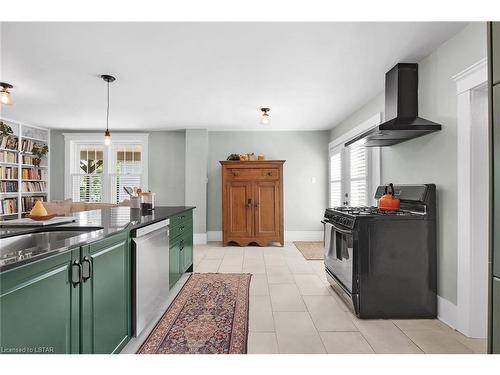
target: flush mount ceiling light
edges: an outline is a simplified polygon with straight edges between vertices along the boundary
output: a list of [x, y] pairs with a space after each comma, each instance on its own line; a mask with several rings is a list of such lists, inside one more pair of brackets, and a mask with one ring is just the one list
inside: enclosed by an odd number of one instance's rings
[[101, 77], [106, 83], [107, 89], [106, 94], [107, 92], [106, 99], [106, 129], [104, 135], [104, 143], [107, 147], [111, 142], [111, 138], [109, 130], [109, 110], [110, 104], [109, 85], [110, 83], [115, 81], [115, 77], [114, 77], [110, 75], [101, 75]]
[[261, 118], [260, 123], [264, 125], [268, 125], [270, 122], [270, 118], [268, 113], [270, 110], [270, 108], [261, 108], [262, 114]]
[[0, 82], [0, 103], [6, 105], [12, 105], [13, 103], [13, 99], [9, 89], [12, 89], [13, 87], [11, 84]]

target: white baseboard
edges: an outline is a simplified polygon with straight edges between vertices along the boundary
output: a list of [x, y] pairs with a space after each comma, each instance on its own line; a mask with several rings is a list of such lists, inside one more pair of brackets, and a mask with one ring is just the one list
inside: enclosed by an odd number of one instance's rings
[[205, 233], [194, 233], [193, 236], [193, 241], [195, 245], [207, 244], [207, 234]]
[[285, 231], [285, 241], [322, 241], [324, 237], [324, 232], [322, 231]]
[[207, 240], [210, 241], [222, 241], [222, 231], [208, 231], [207, 234]]
[[[323, 240], [323, 231], [285, 231], [285, 241], [319, 241]], [[222, 241], [222, 231], [207, 231], [207, 241]]]
[[457, 323], [457, 306], [451, 302], [437, 295], [438, 307], [438, 319], [440, 320], [455, 330]]

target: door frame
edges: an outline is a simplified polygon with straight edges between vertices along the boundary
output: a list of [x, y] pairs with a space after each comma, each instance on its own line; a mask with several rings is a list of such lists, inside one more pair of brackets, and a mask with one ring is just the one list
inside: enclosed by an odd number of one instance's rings
[[[457, 277], [457, 294], [456, 329], [469, 337], [482, 338], [487, 337], [488, 301], [488, 233], [484, 230], [489, 227], [489, 219], [488, 204], [483, 206], [473, 204], [477, 195], [477, 187], [483, 190], [481, 194], [487, 197], [489, 193], [489, 142], [488, 123], [483, 127], [474, 126], [472, 102], [474, 90], [487, 84], [487, 59], [485, 58], [452, 77], [456, 84], [457, 104]], [[473, 181], [479, 179], [485, 182], [473, 185]]]

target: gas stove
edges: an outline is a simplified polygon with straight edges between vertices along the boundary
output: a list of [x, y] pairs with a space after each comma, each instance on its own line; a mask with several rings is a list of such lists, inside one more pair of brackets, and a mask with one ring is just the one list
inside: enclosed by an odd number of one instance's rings
[[340, 224], [353, 229], [356, 219], [363, 217], [406, 217], [420, 215], [420, 213], [407, 210], [402, 210], [392, 211], [382, 210], [373, 206], [363, 206], [359, 207], [345, 206], [340, 206], [342, 207], [327, 208], [325, 212], [324, 219], [326, 222], [330, 222]]
[[[324, 235], [325, 251], [324, 259], [326, 276], [333, 288], [359, 318], [399, 318], [435, 318], [437, 309], [436, 288], [436, 266], [437, 262], [436, 233], [436, 187], [432, 184], [425, 185], [395, 185], [395, 194], [400, 200], [400, 209], [396, 211], [381, 210], [376, 207], [357, 207], [345, 206], [326, 209], [323, 221], [325, 231]], [[378, 199], [384, 194], [385, 186], [378, 186], [374, 198]]]

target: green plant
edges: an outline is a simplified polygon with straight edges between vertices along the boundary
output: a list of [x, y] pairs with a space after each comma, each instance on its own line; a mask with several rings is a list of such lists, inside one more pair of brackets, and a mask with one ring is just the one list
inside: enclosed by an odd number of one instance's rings
[[44, 157], [48, 152], [49, 150], [47, 145], [41, 144], [35, 144], [32, 149], [32, 154], [37, 157], [40, 158]]
[[2, 121], [0, 121], [0, 134], [3, 136], [8, 136], [13, 133], [13, 131], [11, 127], [7, 124]]

